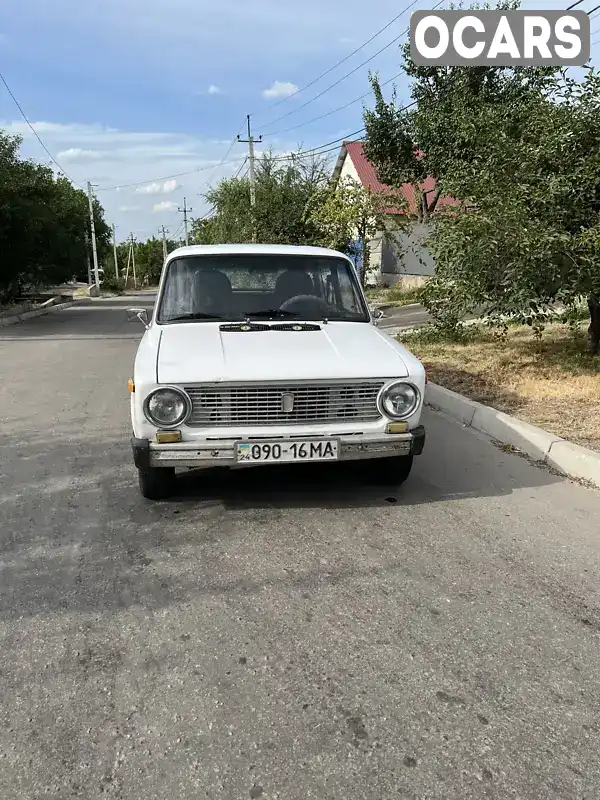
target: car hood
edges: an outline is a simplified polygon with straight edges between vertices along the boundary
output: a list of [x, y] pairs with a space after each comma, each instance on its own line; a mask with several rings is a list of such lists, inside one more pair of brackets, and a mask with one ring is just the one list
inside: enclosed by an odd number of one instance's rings
[[401, 345], [371, 324], [361, 323], [331, 322], [321, 326], [320, 331], [257, 331], [239, 332], [221, 331], [218, 323], [188, 323], [162, 326], [157, 358], [157, 382], [170, 384], [242, 381], [275, 381], [407, 377], [414, 357]]

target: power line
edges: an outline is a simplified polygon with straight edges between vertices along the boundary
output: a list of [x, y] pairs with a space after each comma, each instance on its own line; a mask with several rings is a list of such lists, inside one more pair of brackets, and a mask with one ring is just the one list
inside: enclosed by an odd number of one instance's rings
[[[128, 184], [122, 184], [96, 189], [96, 191], [108, 191], [139, 186], [149, 184], [187, 175], [193, 174], [213, 168], [213, 164], [209, 167], [202, 167], [180, 173], [170, 175], [151, 178]], [[364, 131], [364, 127], [358, 131], [348, 134], [348, 135], [305, 151], [300, 150], [290, 154], [275, 157], [273, 161], [284, 161], [292, 159], [295, 157], [316, 154], [318, 155], [321, 148], [326, 148]], [[242, 161], [221, 162], [221, 166], [234, 164], [243, 166], [247, 159], [247, 155]]]
[[[323, 114], [310, 120], [281, 130], [268, 132], [263, 135], [265, 136], [274, 136], [281, 135], [300, 128], [314, 123], [335, 114], [368, 97], [371, 95], [371, 90], [362, 95], [337, 108]], [[387, 85], [400, 77], [403, 73], [401, 72], [379, 85], [383, 87]], [[405, 110], [417, 104], [415, 101], [403, 107], [401, 110]], [[584, 0], [578, 0], [578, 2], [566, 9], [569, 10], [580, 4]], [[600, 9], [600, 4], [597, 7], [588, 13], [588, 15], [592, 14], [595, 11]], [[595, 40], [592, 45], [600, 40]], [[438, 7], [441, 3], [438, 4], [433, 10]], [[597, 32], [593, 30], [592, 35]], [[407, 33], [408, 29], [403, 33]]]
[[[283, 134], [314, 123], [345, 109], [358, 102], [372, 95], [371, 90], [364, 94], [333, 110], [325, 113], [306, 122], [300, 123], [282, 130], [266, 133], [265, 136], [274, 136]], [[403, 73], [401, 72], [379, 85], [383, 87], [387, 85], [400, 77]]]
[[[139, 186], [155, 182], [168, 180], [174, 178], [186, 176], [200, 172], [207, 171], [211, 169], [215, 169], [214, 164], [204, 167], [200, 167], [187, 171], [160, 177], [156, 177], [152, 179], [125, 184], [121, 184], [107, 187], [100, 187], [97, 191], [108, 191]], [[221, 166], [228, 164], [237, 164], [240, 162], [236, 160], [236, 161], [227, 162], [223, 161], [217, 165], [217, 169]]]
[[[352, 70], [344, 75], [334, 83], [327, 87], [318, 94], [298, 107], [259, 127], [258, 130], [261, 130], [294, 114], [306, 107], [329, 91], [337, 86], [347, 78], [354, 74], [363, 67], [402, 38], [411, 28], [407, 28], [400, 34], [375, 53]], [[432, 11], [438, 8], [446, 0], [439, 0], [437, 4], [431, 9]]]
[[220, 163], [216, 166], [214, 171], [204, 184], [209, 185], [212, 181], [217, 172], [226, 162], [234, 147], [238, 142], [239, 135], [243, 129], [246, 122], [245, 118], [240, 126], [236, 135], [232, 141], [226, 153], [223, 157]]
[[381, 34], [391, 27], [397, 21], [413, 6], [415, 5], [418, 0], [414, 0], [383, 27], [362, 44], [327, 70], [322, 73], [312, 81], [283, 98], [268, 106], [268, 108], [274, 108], [311, 87], [324, 77], [333, 71], [363, 49]]
[[173, 241], [177, 241], [178, 236], [182, 233], [183, 225], [183, 221], [178, 227], [173, 235]]
[[298, 107], [259, 127], [258, 130], [261, 130], [282, 120], [300, 111], [321, 97], [363, 67], [377, 56], [401, 39], [405, 32], [404, 32], [392, 40], [371, 57], [360, 64], [348, 73], [344, 75], [334, 83], [327, 87], [318, 94]]
[[248, 160], [248, 157], [246, 157], [239, 168], [236, 172], [234, 176], [233, 175], [234, 179], [238, 177], [239, 176]]
[[25, 113], [23, 109], [12, 92], [2, 73], [0, 73], [0, 79], [22, 116], [24, 120], [46, 153], [47, 153], [51, 160], [71, 183], [83, 190], [83, 187], [75, 182], [68, 174], [56, 159], [42, 140]]

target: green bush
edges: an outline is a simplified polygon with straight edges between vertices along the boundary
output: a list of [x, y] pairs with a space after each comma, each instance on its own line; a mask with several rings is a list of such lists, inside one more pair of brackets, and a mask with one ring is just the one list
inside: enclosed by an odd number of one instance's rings
[[110, 276], [105, 276], [101, 286], [102, 291], [108, 291], [116, 293], [123, 293], [125, 289], [125, 283], [122, 278], [118, 278], [114, 275]]

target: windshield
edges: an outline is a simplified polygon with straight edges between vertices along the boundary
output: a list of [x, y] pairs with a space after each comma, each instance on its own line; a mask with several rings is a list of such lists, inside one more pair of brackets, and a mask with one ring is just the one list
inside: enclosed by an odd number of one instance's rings
[[298, 255], [257, 254], [249, 254], [186, 256], [172, 261], [168, 267], [157, 316], [158, 322], [258, 319], [269, 319], [369, 321], [369, 314], [359, 292], [354, 274], [348, 262], [341, 258]]

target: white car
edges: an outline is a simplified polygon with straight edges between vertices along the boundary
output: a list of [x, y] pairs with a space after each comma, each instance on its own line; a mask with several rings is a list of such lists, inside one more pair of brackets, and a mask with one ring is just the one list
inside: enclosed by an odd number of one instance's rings
[[409, 475], [414, 457], [422, 452], [426, 435], [421, 421], [426, 379], [424, 367], [405, 347], [376, 327], [378, 320], [369, 308], [351, 261], [342, 253], [322, 248], [272, 245], [183, 246], [169, 254], [163, 267], [156, 302], [149, 321], [144, 309], [129, 309], [147, 326], [135, 357], [134, 374], [130, 382], [133, 456], [143, 497], [155, 500], [168, 498], [175, 490], [175, 470], [366, 459], [365, 474], [375, 471], [383, 483], [402, 483]]

